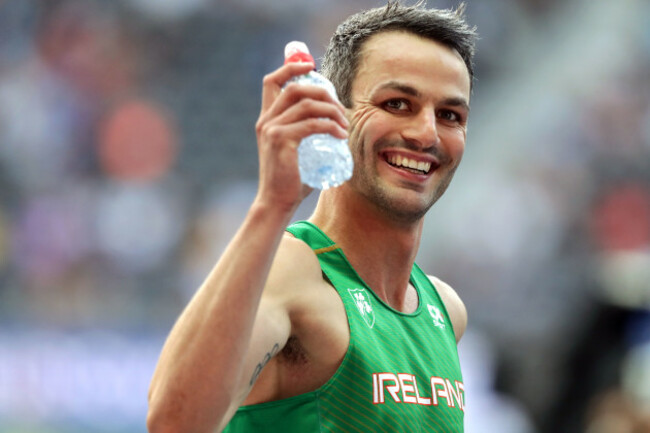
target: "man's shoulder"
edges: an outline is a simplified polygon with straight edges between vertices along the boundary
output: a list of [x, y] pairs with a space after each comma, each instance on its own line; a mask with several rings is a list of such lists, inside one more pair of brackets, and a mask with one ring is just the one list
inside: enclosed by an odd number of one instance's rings
[[457, 294], [455, 290], [447, 283], [438, 277], [433, 275], [427, 274], [429, 280], [434, 286], [438, 292], [443, 292], [446, 294], [452, 294], [460, 300], [460, 298]]
[[316, 255], [310, 246], [304, 241], [296, 237], [292, 234], [288, 232], [285, 232], [281, 240], [277, 253], [278, 259], [289, 264], [294, 264], [290, 268], [295, 268], [298, 264], [307, 266], [306, 272], [313, 271], [316, 269], [321, 269]]
[[429, 279], [436, 289], [443, 302], [452, 322], [454, 329], [456, 340], [459, 341], [464, 333], [467, 325], [468, 317], [467, 310], [463, 301], [454, 289], [448, 284], [439, 278], [431, 275], [427, 275]]
[[287, 232], [283, 236], [281, 240], [272, 265], [267, 283], [267, 290], [276, 293], [294, 290], [298, 287], [304, 287], [322, 281], [322, 274], [319, 262], [314, 252], [308, 244]]
[[[282, 239], [275, 258], [265, 292], [264, 296], [282, 306], [288, 311], [292, 325], [292, 332], [300, 338], [303, 344], [311, 351], [315, 350], [308, 341], [322, 330], [323, 322], [331, 322], [336, 314], [340, 314], [341, 322], [347, 327], [344, 309], [336, 291], [323, 277], [323, 273], [317, 255], [307, 243], [287, 233]], [[306, 324], [304, 318], [309, 318]], [[332, 325], [326, 325], [327, 330]]]

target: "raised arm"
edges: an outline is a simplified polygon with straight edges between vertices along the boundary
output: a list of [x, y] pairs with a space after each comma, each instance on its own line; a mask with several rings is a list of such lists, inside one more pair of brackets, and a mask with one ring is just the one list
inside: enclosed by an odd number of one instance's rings
[[[343, 107], [323, 90], [315, 87], [291, 85], [281, 92], [282, 85], [292, 76], [306, 73], [314, 65], [291, 62], [264, 78], [261, 113], [256, 126], [260, 164], [260, 180], [258, 193], [244, 221], [217, 264], [181, 314], [167, 338], [152, 380], [149, 396], [148, 430], [153, 433], [181, 432], [186, 433], [211, 432], [224, 424], [252, 387], [258, 365], [262, 365], [267, 353], [271, 357], [285, 345], [291, 331], [287, 305], [272, 285], [278, 285], [286, 271], [281, 260], [275, 260], [284, 230], [299, 203], [308, 191], [301, 185], [297, 165], [297, 147], [301, 139], [313, 133], [329, 133], [341, 138], [347, 137]], [[270, 272], [275, 276], [268, 282]]]

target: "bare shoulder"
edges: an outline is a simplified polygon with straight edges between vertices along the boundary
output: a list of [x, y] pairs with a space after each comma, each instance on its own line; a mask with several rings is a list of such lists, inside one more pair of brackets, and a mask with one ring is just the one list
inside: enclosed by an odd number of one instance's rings
[[453, 325], [456, 341], [459, 342], [463, 335], [467, 326], [468, 316], [465, 305], [460, 297], [450, 285], [435, 276], [428, 275], [429, 279], [436, 288], [446, 307]]
[[296, 293], [296, 288], [308, 286], [312, 283], [318, 283], [323, 280], [320, 265], [316, 256], [311, 248], [303, 241], [294, 237], [287, 232], [283, 237], [281, 241], [272, 265], [265, 290], [265, 296], [281, 297], [286, 301], [291, 302], [286, 298]]
[[319, 267], [317, 258], [310, 246], [305, 242], [295, 237], [287, 231], [282, 238], [277, 253], [276, 262], [281, 265], [288, 265], [292, 268], [296, 268], [298, 264], [308, 266], [307, 271], [312, 270]]

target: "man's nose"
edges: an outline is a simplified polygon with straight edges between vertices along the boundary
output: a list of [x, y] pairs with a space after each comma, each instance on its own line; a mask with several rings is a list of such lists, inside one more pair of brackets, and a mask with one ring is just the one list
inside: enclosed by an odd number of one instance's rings
[[431, 108], [427, 108], [421, 110], [417, 115], [413, 117], [402, 133], [404, 139], [415, 144], [420, 148], [425, 149], [437, 145], [439, 141], [435, 111]]

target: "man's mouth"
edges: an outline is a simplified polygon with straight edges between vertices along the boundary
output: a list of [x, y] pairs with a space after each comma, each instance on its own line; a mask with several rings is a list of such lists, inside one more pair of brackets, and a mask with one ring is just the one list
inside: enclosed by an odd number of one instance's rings
[[418, 161], [414, 159], [411, 159], [401, 155], [392, 154], [386, 156], [386, 160], [391, 166], [399, 168], [417, 174], [427, 174], [431, 171], [432, 163], [427, 161]]

